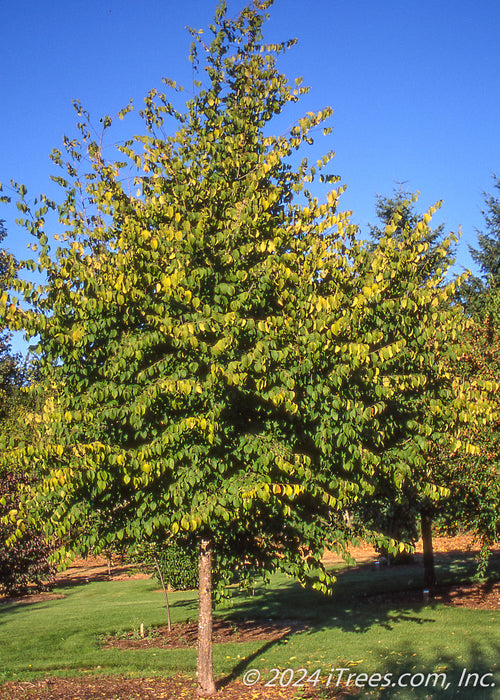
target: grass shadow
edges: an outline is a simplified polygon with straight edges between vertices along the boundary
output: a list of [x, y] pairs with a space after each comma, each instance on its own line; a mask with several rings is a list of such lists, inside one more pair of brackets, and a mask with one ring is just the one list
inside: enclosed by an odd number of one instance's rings
[[[402, 662], [387, 660], [381, 673], [384, 677], [376, 689], [370, 689], [365, 685], [364, 694], [381, 700], [405, 698], [412, 698], [424, 700], [449, 700], [455, 698], [489, 700], [497, 700], [500, 696], [500, 672], [497, 665], [493, 667], [484, 658], [484, 649], [474, 644], [470, 644], [467, 664], [462, 662], [453, 655], [442, 651], [433, 658], [432, 665], [418, 654], [412, 646], [404, 645], [398, 649], [398, 653], [402, 658]], [[500, 644], [491, 644], [491, 657], [500, 658]]]
[[284, 634], [281, 638], [272, 640], [265, 643], [252, 653], [237, 663], [232, 670], [231, 673], [217, 680], [217, 689], [220, 690], [242, 675], [247, 669], [251, 668], [256, 660], [269, 650], [278, 645], [284, 643], [284, 638], [291, 636], [288, 634]]

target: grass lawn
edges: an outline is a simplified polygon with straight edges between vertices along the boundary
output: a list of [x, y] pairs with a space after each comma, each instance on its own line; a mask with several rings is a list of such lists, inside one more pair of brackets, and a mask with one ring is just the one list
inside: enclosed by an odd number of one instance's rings
[[[264, 682], [279, 674], [270, 669], [306, 669], [311, 673], [321, 668], [320, 679], [335, 685], [339, 674], [331, 669], [345, 668], [344, 674], [392, 674], [390, 687], [380, 689], [390, 681], [374, 678], [372, 689], [365, 683], [361, 697], [500, 698], [500, 612], [484, 609], [477, 610], [411, 601], [388, 602], [372, 601], [367, 595], [418, 588], [423, 572], [415, 567], [395, 567], [375, 571], [369, 566], [354, 570], [338, 566], [339, 577], [334, 597], [329, 597], [304, 589], [283, 576], [275, 576], [269, 587], [259, 586], [252, 598], [238, 594], [215, 611], [218, 617], [305, 620], [308, 628], [279, 641], [223, 644], [214, 646], [214, 665], [217, 676], [235, 673], [241, 677], [248, 669], [258, 669]], [[101, 636], [139, 629], [141, 622], [147, 629], [167, 623], [162, 594], [152, 579], [90, 583], [56, 590], [67, 597], [29, 604], [7, 603], [0, 605], [0, 681], [19, 680], [51, 675], [110, 673], [139, 676], [169, 675], [175, 673], [194, 675], [196, 666], [196, 649], [103, 649], [100, 643]], [[197, 618], [196, 592], [170, 594], [172, 622]], [[437, 570], [440, 581], [467, 579], [473, 569], [472, 558], [465, 556], [448, 560]], [[463, 668], [484, 677], [484, 687], [458, 687]], [[423, 685], [428, 673], [446, 673], [447, 690], [442, 690], [442, 676], [435, 687]], [[403, 683], [421, 685], [413, 690], [391, 687], [402, 673], [425, 675], [403, 678]], [[497, 556], [492, 567], [500, 577], [500, 560]]]

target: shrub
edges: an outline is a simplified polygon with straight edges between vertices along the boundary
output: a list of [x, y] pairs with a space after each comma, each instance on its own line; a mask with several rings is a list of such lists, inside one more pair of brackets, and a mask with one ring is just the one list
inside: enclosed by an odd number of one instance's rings
[[43, 535], [27, 528], [22, 534], [18, 532], [17, 540], [11, 545], [7, 546], [6, 542], [16, 529], [16, 522], [6, 524], [1, 522], [1, 518], [16, 508], [18, 486], [23, 483], [28, 483], [29, 478], [21, 474], [11, 473], [0, 478], [0, 591], [7, 595], [22, 595], [52, 589], [56, 568], [49, 561], [49, 557], [53, 549], [52, 545], [48, 544]]
[[[189, 542], [184, 543], [172, 542], [157, 554], [157, 559], [165, 584], [171, 588], [177, 590], [186, 590], [198, 588], [198, 572], [197, 553], [194, 544]], [[159, 575], [155, 568], [155, 576], [159, 581]]]

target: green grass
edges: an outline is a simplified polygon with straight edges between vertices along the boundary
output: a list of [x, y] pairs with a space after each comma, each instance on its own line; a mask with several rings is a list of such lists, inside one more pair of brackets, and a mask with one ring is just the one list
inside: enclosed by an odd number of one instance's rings
[[[260, 669], [263, 679], [269, 680], [271, 668], [321, 670], [321, 677], [325, 682], [332, 668], [346, 667], [353, 673], [386, 674], [446, 672], [450, 686], [447, 691], [431, 687], [409, 690], [364, 688], [362, 697], [500, 698], [500, 612], [411, 602], [404, 604], [378, 603], [359, 597], [366, 594], [406, 590], [420, 586], [422, 573], [417, 567], [396, 567], [374, 571], [368, 566], [360, 569], [338, 568], [339, 577], [334, 596], [330, 598], [301, 587], [283, 576], [274, 576], [269, 587], [259, 586], [252, 597], [237, 594], [215, 612], [220, 617], [255, 618], [293, 618], [306, 620], [308, 628], [281, 641], [215, 645], [214, 662], [217, 675], [242, 674], [250, 668]], [[195, 673], [196, 649], [168, 650], [157, 649], [137, 650], [102, 649], [99, 639], [104, 635], [139, 629], [141, 622], [148, 628], [166, 623], [166, 613], [161, 592], [152, 580], [89, 583], [57, 590], [66, 598], [30, 604], [7, 603], [0, 606], [0, 681], [47, 675], [85, 673], [114, 673], [143, 676]], [[473, 557], [444, 560], [438, 571], [439, 580], [467, 580], [473, 570]], [[196, 593], [171, 593], [172, 622], [196, 619]], [[457, 683], [463, 668], [480, 674], [495, 673], [487, 682], [497, 682], [493, 688], [458, 688]], [[500, 576], [500, 562], [498, 558], [492, 565]]]

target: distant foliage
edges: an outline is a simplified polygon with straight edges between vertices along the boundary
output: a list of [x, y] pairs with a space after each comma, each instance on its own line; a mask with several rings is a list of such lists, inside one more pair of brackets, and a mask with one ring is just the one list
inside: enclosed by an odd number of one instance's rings
[[[500, 287], [500, 196], [484, 193], [485, 209], [482, 213], [484, 218], [484, 231], [478, 231], [478, 248], [469, 247], [472, 258], [480, 270], [480, 276], [470, 276], [462, 286], [460, 292], [467, 314], [482, 319], [487, 318], [491, 313], [491, 292]], [[500, 179], [496, 174], [493, 178], [495, 187], [500, 193]]]
[[[190, 547], [188, 544], [184, 545], [179, 542], [171, 542], [158, 556], [158, 561], [165, 584], [175, 590], [188, 590], [197, 588], [198, 584], [198, 569], [196, 548], [194, 542]], [[156, 571], [156, 577], [159, 581], [159, 577]]]
[[[410, 484], [403, 484], [400, 489], [389, 488], [384, 492], [375, 494], [370, 498], [362, 499], [354, 505], [351, 515], [355, 526], [361, 525], [374, 530], [378, 530], [384, 534], [400, 542], [404, 542], [409, 545], [414, 545], [419, 537], [418, 525], [419, 509], [418, 493], [416, 488]], [[404, 564], [413, 559], [413, 554], [407, 550], [391, 553], [382, 545], [375, 545], [377, 552], [395, 564]]]
[[378, 224], [369, 226], [373, 246], [387, 235], [386, 230], [388, 226], [392, 228], [391, 236], [404, 247], [412, 246], [407, 235], [418, 227], [424, 227], [425, 233], [415, 245], [420, 246], [424, 245], [426, 249], [419, 259], [417, 266], [417, 272], [423, 283], [437, 272], [439, 268], [447, 270], [454, 261], [455, 242], [445, 235], [443, 223], [434, 228], [427, 227], [425, 213], [421, 213], [416, 210], [416, 195], [404, 190], [400, 187], [389, 197], [381, 195], [377, 196], [376, 209]]
[[489, 313], [483, 321], [478, 320], [471, 323], [464, 341], [464, 352], [461, 359], [463, 374], [479, 385], [484, 385], [491, 393], [491, 398], [497, 402], [497, 418], [483, 431], [474, 426], [469, 427], [465, 437], [474, 441], [480, 448], [477, 454], [467, 455], [451, 453], [446, 463], [450, 493], [442, 507], [442, 523], [450, 533], [454, 533], [460, 529], [473, 532], [482, 548], [479, 573], [485, 573], [490, 547], [500, 540], [500, 519], [498, 505], [500, 501], [500, 402], [500, 336], [496, 320], [500, 314], [500, 292], [489, 289], [485, 297]]
[[[8, 525], [0, 522], [0, 592], [7, 595], [23, 595], [30, 593], [49, 590], [54, 584], [55, 566], [47, 561], [53, 549], [51, 545], [47, 543], [43, 535], [28, 528], [17, 532], [17, 540], [10, 546], [6, 546], [5, 541], [17, 528], [15, 517], [11, 517], [11, 521]], [[17, 493], [19, 485], [28, 483], [28, 478], [23, 475], [12, 473], [0, 478], [0, 517], [12, 512], [17, 506]]]
[[153, 575], [159, 583], [174, 590], [190, 590], [198, 587], [198, 565], [197, 542], [195, 538], [187, 539], [180, 539], [159, 543], [143, 542], [139, 544], [125, 555], [128, 561], [134, 564], [141, 570]]
[[[12, 354], [11, 345], [11, 335], [0, 323], [0, 421], [6, 418], [14, 409], [20, 398], [20, 388], [25, 382], [25, 375], [20, 356]], [[17, 266], [15, 259], [6, 249], [0, 247], [0, 297], [4, 293]], [[2, 220], [0, 220], [0, 243], [4, 240], [7, 234]]]

